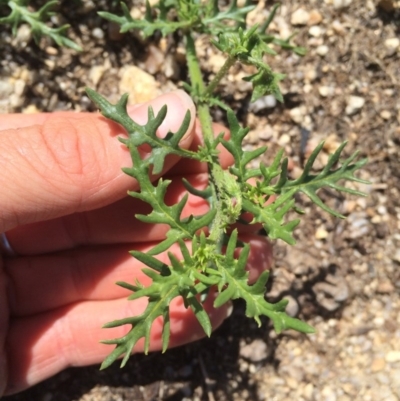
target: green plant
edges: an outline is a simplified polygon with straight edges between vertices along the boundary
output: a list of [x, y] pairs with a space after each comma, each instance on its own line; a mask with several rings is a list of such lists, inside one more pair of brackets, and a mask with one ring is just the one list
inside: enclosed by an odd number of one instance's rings
[[77, 51], [82, 51], [81, 47], [65, 36], [66, 32], [70, 25], [64, 25], [60, 27], [53, 28], [46, 24], [46, 20], [50, 17], [55, 14], [52, 10], [60, 3], [56, 0], [47, 1], [38, 11], [31, 11], [29, 4], [29, 0], [0, 0], [0, 6], [5, 5], [9, 7], [10, 12], [7, 16], [0, 18], [0, 23], [11, 25], [13, 35], [15, 35], [19, 24], [23, 22], [28, 24], [31, 28], [33, 37], [36, 42], [38, 42], [42, 36], [49, 36], [57, 45], [69, 47]]
[[[343, 217], [323, 203], [317, 192], [322, 186], [357, 195], [364, 195], [337, 183], [342, 180], [364, 182], [354, 176], [354, 172], [365, 164], [366, 160], [355, 161], [357, 152], [340, 163], [339, 159], [344, 148], [344, 142], [331, 157], [320, 173], [312, 174], [313, 163], [323, 147], [323, 142], [311, 154], [300, 177], [294, 180], [289, 179], [287, 173], [288, 161], [280, 150], [269, 167], [261, 163], [254, 169], [248, 165], [266, 151], [266, 146], [249, 152], [243, 150], [243, 141], [249, 130], [240, 126], [234, 112], [214, 94], [220, 82], [234, 63], [251, 65], [255, 72], [244, 79], [253, 85], [252, 102], [267, 94], [273, 94], [278, 100], [283, 101], [278, 83], [284, 76], [273, 71], [265, 61], [266, 56], [274, 56], [276, 46], [304, 55], [304, 49], [291, 44], [291, 38], [283, 40], [266, 33], [279, 5], [273, 7], [269, 17], [262, 25], [246, 27], [246, 16], [253, 8], [248, 0], [242, 8], [234, 0], [225, 8], [220, 8], [218, 0], [203, 2], [199, 0], [161, 0], [157, 6], [151, 7], [147, 1], [145, 17], [140, 20], [134, 19], [125, 4], [121, 3], [123, 15], [119, 16], [105, 12], [98, 13], [104, 18], [120, 25], [122, 32], [137, 30], [146, 38], [158, 31], [165, 36], [178, 32], [185, 46], [189, 80], [184, 86], [195, 102], [204, 137], [204, 144], [197, 152], [181, 149], [178, 144], [188, 126], [190, 117], [188, 113], [179, 130], [160, 139], [155, 135], [167, 112], [166, 105], [155, 115], [152, 109], [148, 109], [148, 122], [143, 126], [129, 118], [126, 110], [127, 96], [123, 96], [117, 104], [112, 104], [91, 89], [87, 89], [88, 95], [106, 117], [120, 124], [128, 132], [128, 139], [120, 139], [130, 150], [133, 166], [123, 170], [140, 183], [140, 191], [128, 194], [149, 204], [153, 210], [147, 215], [136, 215], [143, 222], [167, 224], [169, 230], [164, 240], [147, 253], [132, 250], [131, 254], [145, 265], [144, 273], [153, 280], [147, 288], [138, 282], [131, 284], [121, 282], [117, 284], [132, 291], [131, 300], [146, 296], [149, 302], [144, 314], [107, 323], [105, 327], [132, 325], [125, 337], [103, 341], [116, 347], [101, 365], [106, 368], [124, 354], [121, 366], [125, 365], [136, 342], [144, 336], [146, 353], [149, 348], [149, 335], [152, 324], [160, 316], [163, 320], [163, 350], [167, 350], [169, 338], [169, 303], [176, 297], [182, 297], [186, 307], [192, 309], [207, 335], [211, 334], [211, 324], [202, 304], [210, 288], [214, 285], [219, 291], [214, 303], [217, 308], [232, 299], [243, 298], [246, 303], [246, 316], [254, 318], [260, 325], [260, 315], [270, 317], [277, 332], [291, 328], [308, 334], [314, 331], [309, 325], [285, 314], [286, 300], [273, 304], [266, 301], [264, 295], [268, 272], [264, 272], [254, 285], [248, 285], [245, 267], [250, 246], [239, 241], [237, 231], [231, 229], [245, 211], [251, 213], [254, 219], [248, 224], [261, 223], [270, 239], [279, 239], [294, 245], [293, 231], [299, 223], [298, 219], [287, 221], [287, 213], [292, 210], [302, 213], [295, 203], [295, 194], [302, 193], [324, 210], [338, 217]], [[149, 173], [158, 174], [162, 171], [165, 156], [173, 154], [207, 163], [209, 171], [208, 187], [202, 191], [193, 188], [188, 181], [183, 181], [187, 191], [206, 200], [211, 207], [205, 215], [182, 218], [181, 213], [188, 197], [171, 206], [165, 204], [164, 197], [170, 182], [161, 178], [154, 184], [149, 178]], [[225, 64], [210, 82], [205, 82], [196, 53], [194, 38], [199, 34], [208, 35], [212, 44], [226, 56]], [[211, 106], [219, 106], [226, 110], [231, 134], [230, 140], [225, 140], [222, 134], [215, 138], [212, 133], [210, 110]], [[234, 165], [227, 171], [221, 169], [215, 149], [220, 143], [234, 156]], [[181, 258], [169, 252], [169, 265], [160, 261], [155, 257], [176, 243], [180, 244]], [[144, 144], [151, 146], [150, 156], [142, 160], [137, 147]], [[234, 250], [239, 246], [243, 247], [239, 257], [234, 257]], [[256, 184], [249, 183], [256, 177]], [[191, 239], [191, 247], [185, 245]]]
[[[153, 210], [147, 215], [136, 215], [143, 222], [166, 224], [169, 228], [165, 239], [147, 253], [132, 250], [131, 254], [145, 265], [144, 273], [153, 280], [147, 288], [138, 282], [131, 284], [122, 282], [116, 283], [133, 292], [129, 299], [148, 297], [148, 305], [143, 314], [107, 323], [105, 327], [132, 325], [125, 337], [103, 341], [116, 347], [101, 365], [106, 368], [124, 354], [121, 366], [125, 365], [136, 342], [141, 338], [145, 339], [145, 353], [149, 348], [150, 329], [155, 319], [163, 318], [163, 351], [167, 349], [170, 335], [169, 304], [175, 297], [182, 297], [187, 308], [191, 308], [207, 335], [211, 334], [210, 320], [202, 305], [211, 287], [217, 288], [218, 294], [213, 304], [218, 307], [233, 299], [242, 298], [246, 304], [246, 315], [261, 324], [260, 317], [265, 315], [272, 320], [275, 330], [293, 329], [306, 333], [314, 332], [309, 325], [284, 313], [287, 302], [283, 300], [275, 304], [267, 303], [264, 294], [269, 272], [264, 272], [254, 285], [249, 285], [245, 268], [250, 246], [241, 242], [233, 225], [238, 222], [245, 223], [241, 217], [246, 211], [254, 217], [248, 224], [261, 223], [269, 238], [282, 240], [293, 245], [295, 241], [293, 231], [299, 223], [299, 219], [289, 220], [287, 214], [291, 211], [302, 213], [295, 201], [295, 194], [302, 193], [321, 208], [337, 217], [343, 217], [323, 203], [317, 193], [320, 188], [326, 187], [356, 195], [364, 195], [337, 183], [342, 180], [364, 182], [353, 175], [367, 160], [355, 161], [357, 153], [339, 163], [345, 142], [339, 147], [319, 173], [312, 173], [314, 163], [323, 146], [322, 142], [311, 154], [300, 177], [294, 180], [287, 178], [288, 161], [280, 150], [270, 165], [260, 164], [256, 167], [248, 167], [267, 150], [266, 146], [250, 151], [243, 151], [243, 141], [250, 129], [241, 127], [232, 109], [215, 95], [219, 85], [235, 62], [250, 66], [255, 71], [244, 79], [252, 84], [252, 102], [267, 94], [272, 94], [280, 101], [284, 101], [278, 85], [285, 75], [273, 72], [265, 59], [276, 54], [277, 47], [303, 55], [306, 50], [291, 43], [292, 38], [282, 39], [266, 32], [279, 6], [273, 7], [268, 18], [260, 25], [246, 27], [246, 17], [253, 7], [248, 0], [240, 8], [234, 0], [225, 7], [220, 7], [218, 0], [162, 0], [152, 8], [147, 1], [145, 16], [140, 20], [134, 19], [125, 4], [121, 2], [122, 16], [100, 11], [102, 17], [119, 25], [123, 33], [134, 29], [146, 38], [158, 32], [165, 36], [172, 35], [182, 41], [185, 46], [189, 81], [184, 86], [195, 102], [204, 138], [204, 145], [195, 152], [179, 148], [179, 142], [187, 129], [190, 119], [189, 111], [177, 132], [171, 132], [164, 138], [157, 137], [156, 132], [166, 116], [167, 110], [165, 105], [157, 114], [149, 107], [147, 124], [139, 125], [128, 116], [126, 94], [116, 104], [112, 104], [93, 90], [87, 89], [88, 95], [106, 117], [120, 124], [128, 133], [128, 139], [119, 139], [130, 149], [133, 165], [123, 170], [138, 181], [141, 190], [128, 194], [149, 204]], [[211, 208], [204, 215], [182, 218], [181, 213], [187, 201], [187, 196], [174, 205], [167, 205], [164, 200], [170, 181], [161, 178], [154, 184], [149, 178], [149, 173], [158, 174], [162, 171], [165, 157], [171, 154], [208, 163], [209, 179], [206, 189], [199, 191], [183, 180], [187, 191], [206, 200]], [[30, 24], [36, 42], [44, 35], [51, 37], [58, 45], [80, 50], [79, 46], [65, 36], [68, 25], [53, 29], [45, 23], [58, 1], [47, 1], [37, 12], [31, 11], [28, 0], [0, 0], [0, 4], [10, 7], [9, 15], [0, 19], [0, 23], [11, 24], [14, 35], [20, 22]], [[195, 37], [200, 34], [209, 36], [211, 43], [226, 56], [225, 64], [210, 81], [206, 81], [200, 67], [195, 46]], [[216, 106], [226, 110], [231, 137], [228, 141], [220, 134], [216, 139], [212, 132], [210, 108]], [[222, 170], [216, 149], [221, 144], [234, 157], [234, 165], [228, 170]], [[159, 261], [156, 256], [167, 250], [174, 244], [180, 245], [181, 257], [169, 253], [169, 264]], [[141, 158], [138, 147], [146, 143], [152, 149], [145, 159]], [[236, 247], [242, 247], [239, 257], [235, 257]]]

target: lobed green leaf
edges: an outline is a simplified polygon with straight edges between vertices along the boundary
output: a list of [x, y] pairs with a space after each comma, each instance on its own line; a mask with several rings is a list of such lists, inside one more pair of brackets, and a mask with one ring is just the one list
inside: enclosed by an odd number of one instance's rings
[[0, 18], [0, 23], [11, 25], [13, 35], [16, 35], [19, 24], [23, 22], [27, 23], [31, 27], [33, 39], [38, 43], [42, 36], [49, 36], [58, 46], [65, 46], [77, 51], [82, 51], [81, 47], [73, 41], [65, 36], [66, 32], [70, 25], [64, 25], [60, 27], [54, 28], [51, 27], [46, 24], [46, 20], [54, 14], [53, 9], [60, 3], [56, 0], [48, 1], [36, 12], [30, 10], [28, 1], [22, 0], [2, 0], [0, 4], [6, 4], [10, 9], [10, 13], [8, 16]]

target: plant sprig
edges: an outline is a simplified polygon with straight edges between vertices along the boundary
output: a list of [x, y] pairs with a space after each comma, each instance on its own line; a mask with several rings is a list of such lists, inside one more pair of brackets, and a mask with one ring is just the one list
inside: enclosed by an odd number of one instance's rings
[[65, 46], [77, 51], [83, 50], [80, 46], [66, 36], [66, 33], [70, 26], [67, 24], [54, 28], [50, 27], [46, 22], [51, 16], [55, 15], [53, 9], [60, 3], [56, 0], [47, 1], [38, 11], [31, 11], [29, 4], [29, 0], [0, 0], [0, 5], [7, 5], [10, 9], [10, 13], [5, 17], [0, 18], [0, 23], [11, 25], [13, 35], [16, 35], [18, 26], [23, 22], [28, 24], [31, 28], [34, 40], [38, 43], [42, 36], [48, 36], [59, 46]]
[[[131, 251], [132, 255], [146, 266], [142, 271], [153, 281], [147, 288], [138, 282], [117, 284], [133, 292], [129, 299], [148, 298], [148, 306], [141, 315], [125, 318], [108, 323], [104, 327], [132, 326], [124, 337], [103, 341], [116, 347], [101, 365], [104, 369], [123, 355], [121, 366], [125, 365], [137, 341], [144, 337], [144, 352], [149, 352], [150, 330], [155, 319], [162, 319], [163, 325], [162, 342], [164, 351], [168, 348], [170, 333], [169, 307], [173, 298], [182, 297], [185, 306], [192, 310], [207, 335], [211, 335], [211, 323], [203, 305], [205, 299], [216, 289], [214, 306], [219, 307], [231, 300], [242, 298], [246, 304], [246, 315], [261, 324], [260, 317], [265, 316], [270, 318], [277, 333], [288, 328], [305, 333], [312, 333], [313, 329], [307, 324], [286, 314], [287, 301], [283, 300], [275, 304], [268, 303], [264, 295], [269, 272], [264, 272], [253, 286], [249, 284], [246, 268], [250, 245], [240, 243], [234, 224], [241, 221], [242, 213], [249, 212], [253, 217], [249, 224], [261, 223], [270, 239], [280, 239], [290, 244], [295, 244], [294, 229], [299, 223], [298, 219], [288, 220], [287, 214], [291, 211], [299, 211], [295, 195], [301, 192], [318, 206], [334, 216], [343, 217], [325, 204], [318, 195], [318, 190], [325, 187], [361, 196], [365, 194], [339, 185], [340, 181], [365, 182], [353, 174], [367, 162], [363, 160], [356, 161], [357, 152], [341, 162], [345, 143], [332, 155], [320, 173], [313, 173], [314, 162], [322, 150], [323, 142], [312, 153], [301, 176], [293, 181], [287, 177], [288, 161], [280, 150], [270, 165], [260, 164], [253, 168], [255, 162], [268, 148], [263, 147], [250, 151], [243, 150], [243, 142], [250, 129], [241, 127], [233, 110], [225, 105], [231, 136], [229, 140], [220, 135], [214, 138], [209, 107], [222, 104], [215, 94], [221, 81], [235, 62], [254, 66], [256, 72], [245, 79], [253, 84], [252, 101], [271, 93], [279, 100], [283, 100], [279, 87], [283, 75], [273, 72], [265, 59], [276, 54], [271, 44], [302, 54], [302, 48], [292, 45], [289, 39], [281, 39], [265, 33], [279, 7], [274, 7], [269, 18], [261, 26], [246, 27], [246, 16], [254, 8], [247, 2], [241, 9], [234, 0], [223, 10], [217, 0], [205, 2], [197, 0], [162, 0], [154, 9], [147, 1], [145, 17], [141, 20], [132, 18], [126, 5], [122, 3], [123, 16], [102, 12], [101, 16], [119, 24], [123, 32], [138, 28], [145, 37], [158, 31], [165, 35], [179, 32], [185, 46], [189, 80], [186, 87], [195, 102], [203, 134], [204, 145], [195, 152], [180, 148], [179, 141], [187, 130], [190, 116], [186, 115], [179, 129], [160, 139], [155, 133], [167, 114], [167, 105], [156, 114], [149, 107], [147, 124], [141, 125], [129, 118], [126, 108], [127, 98], [125, 94], [115, 106], [91, 89], [87, 90], [88, 95], [106, 117], [118, 123], [126, 130], [128, 137], [120, 140], [128, 147], [134, 165], [123, 171], [136, 179], [141, 189], [128, 194], [149, 204], [152, 210], [149, 214], [136, 216], [139, 220], [150, 223], [167, 225], [168, 230], [164, 240], [147, 252]], [[165, 195], [170, 182], [161, 178], [153, 182], [148, 175], [161, 173], [165, 158], [169, 154], [204, 162], [208, 164], [209, 180], [205, 190], [194, 189], [187, 180], [182, 181], [188, 192], [206, 200], [210, 206], [208, 212], [198, 216], [182, 217], [182, 212], [187, 200], [187, 195], [174, 205], [166, 205]], [[211, 43], [226, 56], [226, 63], [210, 82], [205, 82], [197, 56], [194, 39], [197, 34], [209, 35]], [[223, 170], [219, 163], [217, 148], [220, 144], [233, 156], [234, 164], [229, 170]], [[138, 147], [144, 144], [150, 145], [150, 153], [142, 157]], [[169, 263], [160, 262], [156, 255], [168, 251]], [[173, 244], [179, 245], [180, 253], [176, 255], [169, 250]], [[243, 247], [237, 258], [234, 250]]]

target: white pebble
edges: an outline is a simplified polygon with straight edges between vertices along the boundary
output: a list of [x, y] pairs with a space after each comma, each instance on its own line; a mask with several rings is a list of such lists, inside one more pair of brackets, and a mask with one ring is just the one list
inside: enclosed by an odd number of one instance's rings
[[326, 86], [322, 86], [318, 88], [318, 89], [320, 96], [325, 97], [332, 96], [334, 93], [334, 88], [332, 87]]
[[323, 31], [323, 30], [320, 26], [316, 25], [309, 27], [309, 34], [314, 37], [320, 37], [322, 35]]
[[314, 391], [314, 387], [312, 383], [307, 383], [303, 390], [303, 394], [302, 394], [306, 399], [307, 400], [311, 400], [315, 398], [313, 397]]
[[332, 28], [335, 33], [339, 35], [344, 35], [346, 34], [346, 30], [344, 26], [343, 26], [339, 20], [334, 20], [331, 25]]
[[101, 65], [94, 65], [96, 66], [92, 66], [89, 72], [89, 78], [94, 85], [97, 86], [97, 85], [100, 81], [106, 70], [106, 67]]
[[298, 124], [300, 124], [303, 122], [306, 111], [304, 107], [297, 107], [292, 109], [291, 109], [289, 113], [292, 120]]
[[382, 110], [380, 113], [380, 116], [385, 120], [389, 120], [391, 117], [392, 116], [390, 111], [386, 110]]
[[337, 399], [337, 397], [334, 391], [329, 387], [325, 387], [322, 389], [321, 396], [321, 400], [328, 401], [336, 401]]
[[24, 80], [20, 79], [19, 79], [14, 82], [14, 93], [18, 96], [22, 96], [24, 92], [26, 87], [26, 83]]
[[310, 13], [302, 8], [299, 8], [292, 14], [291, 19], [290, 21], [292, 25], [306, 25], [308, 22], [310, 17]]
[[323, 56], [327, 55], [329, 51], [329, 47], [326, 45], [322, 45], [318, 46], [316, 50], [317, 54], [323, 57]]
[[395, 261], [399, 263], [400, 263], [400, 249], [399, 249], [397, 250], [396, 250], [392, 258]]
[[352, 0], [333, 0], [333, 6], [335, 9], [339, 9], [347, 7], [352, 3]]
[[396, 37], [392, 37], [394, 38], [389, 38], [385, 40], [385, 46], [389, 48], [396, 49], [400, 46], [400, 39]]
[[400, 351], [389, 351], [385, 356], [385, 358], [386, 362], [391, 363], [399, 362], [400, 360]]
[[16, 36], [16, 41], [20, 44], [25, 45], [31, 40], [32, 36], [32, 31], [29, 25], [25, 24], [23, 24], [18, 28]]
[[326, 239], [329, 235], [328, 231], [322, 227], [320, 227], [316, 230], [315, 234], [315, 238], [320, 239]]
[[290, 143], [291, 139], [289, 135], [284, 133], [279, 137], [278, 142], [279, 146], [283, 147], [289, 143]]
[[97, 39], [103, 39], [104, 37], [104, 31], [100, 28], [97, 27], [92, 30], [92, 36]]
[[352, 115], [358, 112], [363, 107], [365, 103], [365, 99], [361, 97], [357, 96], [350, 96], [347, 101], [347, 105], [345, 111], [347, 115]]
[[377, 208], [377, 212], [381, 215], [383, 215], [387, 214], [387, 208], [383, 205], [379, 205]]
[[277, 101], [275, 97], [272, 95], [268, 95], [260, 98], [250, 105], [250, 111], [256, 113], [262, 110], [267, 109], [273, 108], [277, 105]]

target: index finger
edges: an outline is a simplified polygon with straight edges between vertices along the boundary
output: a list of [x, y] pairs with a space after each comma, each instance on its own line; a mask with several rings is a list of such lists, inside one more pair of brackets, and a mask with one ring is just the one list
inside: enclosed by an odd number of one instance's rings
[[[137, 181], [121, 172], [121, 167], [132, 165], [129, 151], [114, 138], [117, 134], [123, 134], [124, 130], [117, 124], [111, 122], [96, 113], [56, 113], [43, 116], [27, 116], [29, 123], [42, 121], [42, 125], [38, 124], [26, 126], [24, 114], [20, 116], [22, 128], [7, 129], [0, 132], [0, 169], [2, 173], [0, 177], [0, 233], [20, 225], [61, 217], [73, 213], [95, 209], [112, 203], [125, 196], [128, 189], [137, 189]], [[180, 142], [181, 148], [188, 148], [192, 142], [195, 109], [192, 101], [184, 92], [178, 91], [161, 96], [153, 101], [151, 105], [156, 113], [163, 105], [168, 104], [169, 112], [159, 128], [161, 137], [169, 131], [175, 132], [179, 128], [188, 109], [191, 113], [191, 119], [187, 132]], [[148, 103], [132, 111], [133, 118], [140, 124], [144, 124], [147, 120]], [[166, 158], [162, 175], [180, 159], [175, 156]], [[14, 117], [5, 117], [2, 121], [2, 126], [17, 124]]]

